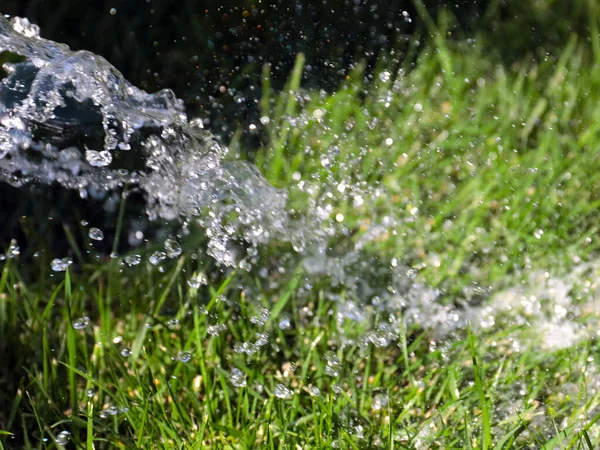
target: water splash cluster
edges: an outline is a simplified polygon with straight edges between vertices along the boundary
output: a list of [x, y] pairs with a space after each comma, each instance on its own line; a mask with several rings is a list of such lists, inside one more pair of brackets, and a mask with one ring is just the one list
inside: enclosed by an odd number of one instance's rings
[[[257, 246], [275, 239], [289, 241], [302, 255], [305, 274], [312, 280], [326, 278], [330, 284], [329, 295], [333, 298], [337, 287], [343, 287], [346, 297], [338, 302], [338, 319], [373, 323], [372, 330], [360, 340], [360, 344], [387, 347], [398, 340], [396, 320], [434, 330], [439, 334], [447, 334], [472, 322], [486, 328], [509, 307], [519, 317], [541, 317], [542, 295], [505, 292], [494, 296], [492, 302], [483, 306], [458, 305], [445, 301], [440, 292], [416, 281], [412, 270], [393, 259], [390, 264], [364, 252], [368, 245], [394, 229], [403, 218], [386, 216], [370, 224], [357, 238], [333, 255], [327, 244], [345, 233], [342, 213], [332, 216], [334, 198], [350, 196], [356, 208], [383, 195], [381, 188], [372, 189], [359, 180], [355, 183], [331, 172], [318, 188], [297, 176], [298, 189], [313, 199], [302, 219], [292, 219], [286, 207], [287, 193], [272, 186], [253, 164], [227, 160], [227, 151], [204, 128], [201, 120], [189, 120], [180, 101], [170, 89], [150, 94], [132, 85], [106, 59], [87, 51], [72, 51], [65, 45], [41, 38], [37, 26], [22, 18], [6, 19], [0, 16], [0, 182], [18, 187], [28, 184], [59, 185], [78, 192], [82, 198], [113, 201], [113, 192], [125, 190], [141, 192], [146, 200], [145, 209], [150, 220], [194, 220], [207, 230], [209, 254], [222, 264], [230, 266], [251, 261]], [[553, 336], [568, 334], [576, 341], [576, 330], [568, 329], [569, 301], [552, 302], [552, 319], [542, 321], [550, 343]], [[167, 238], [164, 250], [150, 254], [149, 263], [157, 266], [166, 258], [178, 258], [183, 250], [178, 242]], [[253, 354], [268, 341], [265, 334], [258, 334], [255, 340], [237, 348], [240, 353]], [[338, 159], [339, 149], [333, 145], [321, 157], [322, 166], [344, 164]], [[58, 258], [52, 262], [52, 270], [63, 271], [72, 263], [72, 258]], [[379, 310], [389, 313], [389, 323], [375, 324], [374, 318]], [[92, 227], [88, 237], [96, 242], [105, 239], [102, 230]], [[235, 242], [243, 240], [255, 249], [242, 254]], [[190, 287], [196, 288], [205, 283], [204, 274], [190, 280]], [[140, 264], [141, 256], [135, 255], [124, 258], [129, 266]], [[264, 323], [268, 317], [267, 310], [252, 319]], [[312, 119], [320, 120], [324, 111], [315, 110]], [[492, 293], [484, 289], [481, 296], [488, 297]], [[284, 321], [280, 325], [283, 330], [290, 325]], [[554, 293], [556, 285], [545, 290]]]
[[0, 19], [0, 181], [18, 187], [28, 184], [59, 185], [78, 192], [82, 198], [107, 199], [116, 190], [140, 191], [146, 200], [146, 211], [150, 220], [171, 220], [197, 217], [210, 239], [209, 252], [221, 263], [232, 266], [237, 259], [229, 243], [235, 236], [256, 245], [276, 236], [292, 237], [285, 208], [286, 194], [270, 185], [255, 167], [242, 161], [226, 162], [227, 149], [219, 145], [203, 127], [201, 120], [188, 120], [182, 102], [167, 88], [151, 95], [133, 86], [105, 59], [87, 51], [72, 51], [65, 45], [40, 38], [38, 27], [21, 18]]
[[[445, 301], [439, 292], [415, 281], [413, 271], [393, 259], [390, 265], [365, 257], [363, 249], [395, 227], [400, 217], [387, 217], [373, 224], [337, 256], [325, 251], [328, 240], [337, 238], [330, 212], [331, 192], [345, 196], [347, 180], [330, 179], [320, 188], [327, 194], [305, 211], [304, 219], [291, 219], [286, 207], [287, 193], [271, 186], [254, 165], [241, 161], [227, 161], [227, 148], [218, 144], [203, 127], [201, 120], [189, 120], [179, 99], [169, 89], [150, 94], [133, 86], [104, 58], [86, 51], [72, 51], [65, 45], [41, 38], [37, 26], [22, 18], [0, 18], [0, 181], [18, 187], [31, 183], [62, 186], [78, 192], [81, 197], [109, 201], [113, 192], [125, 189], [141, 192], [146, 200], [145, 209], [150, 220], [194, 220], [204, 227], [209, 238], [208, 252], [222, 264], [231, 266], [252, 259], [252, 250], [243, 255], [234, 243], [241, 239], [255, 247], [274, 239], [289, 241], [302, 254], [305, 272], [311, 279], [326, 278], [331, 283], [330, 295], [335, 295], [335, 286], [343, 286], [347, 297], [338, 304], [338, 319], [373, 322], [373, 329], [360, 342], [385, 347], [397, 341], [396, 322], [399, 314], [407, 325], [413, 324], [445, 334], [472, 322], [488, 328], [508, 305], [517, 315], [542, 317], [539, 311], [528, 311], [523, 298], [535, 299], [532, 304], [539, 309], [542, 296], [504, 293], [495, 296], [502, 308], [493, 301], [483, 306], [461, 306]], [[554, 312], [566, 311], [557, 319], [543, 321], [549, 343], [554, 335], [567, 333], [562, 319], [569, 310], [560, 301], [552, 306]], [[149, 263], [156, 265], [166, 258], [176, 258], [183, 252], [180, 244], [168, 238], [164, 250], [150, 255]], [[256, 340], [236, 350], [251, 355], [265, 343], [264, 335], [259, 335]], [[390, 313], [390, 322], [374, 325], [373, 318], [378, 310]], [[65, 270], [73, 260], [66, 258], [53, 261], [53, 270]], [[352, 193], [370, 199], [368, 190], [352, 185]], [[90, 228], [90, 240], [104, 239], [102, 230]], [[129, 256], [128, 265], [138, 265], [141, 258]], [[189, 286], [198, 288], [202, 281], [194, 279]], [[329, 158], [327, 164], [336, 159], [335, 152]]]

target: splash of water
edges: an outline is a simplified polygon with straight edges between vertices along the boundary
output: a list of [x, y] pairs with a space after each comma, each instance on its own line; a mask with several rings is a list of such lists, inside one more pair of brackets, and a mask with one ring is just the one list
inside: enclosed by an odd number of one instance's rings
[[271, 186], [254, 166], [241, 161], [226, 162], [227, 149], [219, 145], [197, 120], [188, 120], [181, 101], [169, 89], [150, 94], [133, 86], [104, 58], [86, 51], [71, 51], [67, 46], [41, 38], [38, 27], [21, 18], [7, 19], [0, 17], [0, 62], [4, 62], [0, 75], [0, 181], [18, 187], [31, 183], [48, 185], [55, 184], [77, 191], [82, 198], [105, 199], [113, 191], [125, 188], [142, 192], [146, 200], [146, 211], [150, 219], [174, 220], [196, 216], [207, 230], [209, 251], [221, 264], [234, 265], [236, 256], [230, 247], [230, 240], [240, 237], [255, 246], [276, 237], [293, 240], [297, 238], [285, 208], [287, 198], [286, 193]]
[[[277, 239], [290, 242], [303, 253], [305, 274], [314, 278], [326, 277], [333, 287], [343, 286], [347, 297], [337, 305], [339, 320], [371, 321], [376, 310], [390, 312], [390, 326], [374, 328], [363, 340], [378, 346], [387, 346], [397, 340], [392, 313], [401, 313], [403, 322], [434, 330], [443, 335], [465, 326], [467, 322], [480, 323], [483, 328], [495, 325], [493, 320], [510, 306], [519, 317], [541, 317], [538, 292], [534, 297], [537, 311], [528, 312], [523, 289], [498, 293], [489, 304], [479, 307], [449, 305], [436, 290], [415, 281], [413, 271], [394, 260], [388, 265], [365, 258], [363, 248], [396, 225], [398, 218], [384, 217], [361, 235], [352, 248], [345, 248], [341, 256], [326, 255], [327, 237], [336, 237], [331, 228], [321, 232], [330, 212], [321, 204], [314, 204], [304, 220], [291, 219], [286, 207], [287, 193], [271, 186], [254, 165], [241, 161], [227, 161], [227, 151], [203, 128], [201, 120], [188, 120], [181, 101], [169, 89], [150, 94], [133, 86], [103, 58], [86, 51], [72, 51], [65, 45], [40, 38], [38, 27], [21, 18], [0, 18], [0, 181], [18, 187], [31, 183], [56, 184], [78, 192], [83, 198], [108, 199], [112, 191], [125, 189], [141, 191], [146, 199], [146, 211], [150, 219], [176, 220], [193, 218], [204, 227], [209, 238], [208, 252], [222, 264], [232, 266], [245, 259], [231, 243], [240, 238], [255, 246]], [[569, 321], [557, 313], [549, 319], [535, 321], [547, 328], [548, 347], [556, 347], [552, 337], [570, 332], [577, 342], [578, 332], [568, 329]], [[160, 258], [180, 256], [182, 249], [176, 242], [167, 240]], [[251, 354], [264, 343], [261, 336], [238, 351]], [[63, 271], [73, 262], [67, 258], [53, 261], [53, 270]], [[125, 258], [128, 265], [139, 265], [140, 257], [136, 255]], [[90, 239], [102, 240], [101, 230], [91, 229]], [[566, 311], [564, 302], [556, 301], [552, 311]], [[362, 205], [368, 193], [355, 189]], [[190, 280], [190, 287], [200, 287], [199, 278]], [[331, 180], [338, 187], [332, 191], [344, 192], [336, 180]], [[483, 292], [485, 298], [492, 292]]]

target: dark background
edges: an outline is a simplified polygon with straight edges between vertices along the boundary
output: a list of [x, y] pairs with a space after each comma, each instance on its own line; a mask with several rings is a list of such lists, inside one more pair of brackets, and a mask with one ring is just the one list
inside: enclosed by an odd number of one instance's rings
[[[303, 82], [306, 87], [333, 90], [356, 61], [367, 60], [368, 69], [395, 49], [394, 63], [402, 59], [409, 42], [428, 33], [411, 0], [279, 1], [242, 0], [225, 2], [210, 0], [118, 0], [96, 1], [68, 0], [2, 0], [0, 13], [25, 17], [40, 25], [44, 37], [69, 44], [73, 49], [86, 49], [103, 56], [119, 69], [132, 83], [149, 91], [170, 87], [185, 102], [191, 115], [211, 119], [211, 129], [226, 140], [238, 125], [256, 117], [256, 99], [260, 98], [260, 76], [263, 63], [271, 63], [274, 88], [281, 88], [298, 52], [306, 53], [307, 68]], [[491, 49], [504, 59], [516, 58], [541, 46], [545, 48], [563, 43], [571, 31], [585, 28], [587, 21], [577, 9], [584, 1], [522, 0], [422, 0], [434, 20], [442, 9], [450, 12], [453, 18], [450, 29], [457, 36], [472, 35], [488, 41]], [[224, 94], [220, 90], [222, 85], [228, 88]]]
[[[372, 65], [382, 53], [405, 48], [410, 37], [419, 27], [419, 20], [411, 0], [365, 0], [294, 2], [244, 0], [226, 3], [210, 0], [115, 0], [101, 1], [61, 0], [2, 0], [1, 13], [26, 17], [40, 26], [44, 37], [69, 44], [73, 49], [86, 49], [103, 56], [119, 69], [132, 83], [149, 91], [168, 87], [185, 100], [192, 115], [207, 110], [214, 120], [220, 115], [242, 118], [253, 111], [253, 102], [260, 94], [260, 76], [263, 64], [271, 63], [275, 87], [282, 87], [298, 52], [305, 52], [307, 59], [306, 86], [333, 89], [355, 61], [366, 60]], [[450, 3], [440, 0], [424, 0], [433, 16], [439, 8], [447, 3], [454, 9], [462, 27], [466, 29], [477, 23], [489, 2], [460, 0]], [[232, 108], [232, 91], [220, 93], [221, 85], [235, 91], [234, 104], [242, 107]], [[216, 121], [219, 125], [230, 124], [230, 120]]]

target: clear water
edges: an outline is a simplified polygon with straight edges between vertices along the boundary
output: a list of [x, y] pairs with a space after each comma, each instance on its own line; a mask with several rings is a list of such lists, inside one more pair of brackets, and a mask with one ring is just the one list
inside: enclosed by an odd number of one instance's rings
[[[183, 220], [195, 217], [205, 227], [210, 238], [209, 251], [222, 265], [235, 265], [243, 258], [232, 251], [230, 241], [235, 237], [256, 245], [274, 238], [296, 241], [299, 228], [291, 224], [286, 209], [286, 193], [271, 186], [253, 165], [240, 161], [226, 161], [228, 150], [220, 145], [203, 128], [201, 121], [188, 120], [181, 101], [169, 89], [149, 94], [133, 86], [105, 59], [86, 51], [72, 51], [65, 45], [42, 39], [36, 26], [21, 18], [0, 19], [0, 51], [14, 62], [5, 65], [7, 74], [0, 82], [0, 181], [18, 187], [31, 183], [59, 185], [78, 192], [81, 197], [111, 200], [110, 194], [125, 189], [143, 192], [148, 219]], [[181, 251], [175, 241], [167, 243], [167, 256], [176, 258]], [[101, 240], [103, 235], [90, 229], [90, 239]]]

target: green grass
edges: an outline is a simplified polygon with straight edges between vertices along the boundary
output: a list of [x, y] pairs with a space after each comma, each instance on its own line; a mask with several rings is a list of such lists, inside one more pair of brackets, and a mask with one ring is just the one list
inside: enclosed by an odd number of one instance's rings
[[[600, 386], [599, 343], [593, 336], [559, 352], [542, 349], [536, 329], [509, 319], [490, 329], [475, 326], [441, 338], [434, 331], [405, 323], [401, 313], [376, 312], [370, 320], [360, 322], [338, 318], [336, 297], [352, 294], [322, 279], [312, 280], [299, 263], [287, 264], [285, 274], [272, 270], [267, 278], [242, 271], [218, 272], [206, 258], [193, 259], [190, 253], [164, 265], [164, 272], [144, 263], [131, 269], [115, 260], [88, 262], [65, 274], [50, 273], [47, 252], [24, 268], [16, 258], [4, 261], [0, 274], [0, 448], [60, 448], [55, 439], [64, 429], [72, 434], [64, 448], [294, 449], [371, 448], [593, 449], [599, 437]], [[395, 218], [382, 234], [368, 242], [365, 252], [387, 262], [393, 257], [416, 270], [420, 282], [441, 289], [443, 302], [459, 304], [475, 288], [516, 286], [538, 268], [560, 275], [598, 254], [597, 232], [600, 183], [600, 58], [596, 19], [591, 17], [592, 42], [577, 36], [562, 51], [537, 62], [527, 57], [506, 68], [478, 44], [445, 40], [446, 31], [429, 22], [432, 39], [422, 51], [415, 66], [366, 79], [359, 65], [338, 93], [327, 95], [300, 90], [301, 58], [283, 95], [269, 93], [268, 69], [264, 74], [263, 116], [268, 116], [270, 145], [257, 156], [258, 165], [273, 184], [290, 189], [290, 206], [302, 211], [312, 201], [333, 206], [329, 225], [346, 238], [331, 251], [343, 252], [387, 216]], [[597, 269], [569, 293], [575, 299], [596, 300]], [[390, 326], [396, 336], [381, 348], [362, 339], [380, 325]], [[186, 280], [200, 272], [209, 273], [209, 285], [190, 289]], [[235, 367], [244, 373], [246, 386], [234, 386], [229, 376]], [[263, 324], [250, 321], [263, 306], [271, 312]], [[294, 392], [289, 399], [275, 396], [278, 383]], [[596, 315], [573, 318], [594, 330]], [[89, 315], [90, 326], [75, 330], [73, 321]], [[363, 205], [355, 203], [349, 191], [364, 197]], [[278, 327], [285, 315], [292, 327]], [[307, 193], [306, 182], [316, 188]]]
[[[294, 116], [293, 131], [286, 115], [275, 123], [276, 146], [260, 162], [268, 179], [278, 186], [295, 186], [291, 175], [298, 170], [306, 180], [319, 182], [315, 197], [331, 191], [336, 210], [344, 214], [348, 227], [364, 226], [387, 213], [399, 214], [405, 221], [396, 229], [404, 239], [394, 238], [382, 243], [380, 250], [423, 265], [422, 275], [433, 285], [456, 284], [456, 280], [494, 283], [528, 270], [540, 259], [546, 267], [568, 264], [573, 257], [585, 259], [598, 250], [596, 211], [600, 205], [598, 193], [600, 160], [596, 150], [600, 128], [595, 122], [600, 113], [596, 95], [600, 78], [600, 66], [588, 61], [600, 57], [592, 54], [574, 38], [566, 49], [540, 63], [525, 60], [508, 69], [493, 62], [480, 47], [462, 42], [441, 42], [423, 52], [415, 69], [389, 82], [374, 81], [372, 87], [364, 88], [360, 72], [352, 74], [348, 85], [326, 100], [312, 99], [303, 111]], [[385, 189], [386, 196], [353, 209], [348, 195], [339, 195], [335, 188], [340, 181], [357, 187], [362, 182]], [[340, 152], [331, 157], [331, 171], [324, 171], [318, 157], [332, 147]], [[314, 119], [314, 110], [326, 111], [321, 121]], [[440, 259], [439, 266], [430, 263], [432, 255]], [[287, 137], [283, 143], [276, 139], [281, 134]], [[544, 232], [539, 240], [536, 236], [537, 229]], [[385, 142], [388, 138], [394, 141], [389, 147]]]
[[[420, 448], [521, 448], [525, 443], [536, 449], [551, 441], [566, 448], [586, 448], [584, 436], [593, 428], [600, 402], [597, 366], [592, 357], [600, 350], [594, 340], [560, 352], [540, 352], [535, 340], [519, 337], [524, 344], [515, 352], [515, 328], [468, 334], [461, 332], [446, 340], [436, 342], [429, 331], [397, 329], [409, 333], [405, 348], [396, 343], [384, 348], [360, 344], [360, 337], [375, 324], [340, 321], [329, 311], [336, 306], [319, 295], [301, 307], [293, 286], [282, 287], [283, 295], [260, 296], [253, 301], [238, 287], [261, 289], [250, 278], [234, 273], [213, 288], [187, 289], [185, 281], [195, 266], [184, 260], [159, 276], [150, 269], [128, 270], [120, 274], [115, 265], [104, 267], [101, 274], [69, 275], [49, 300], [46, 288], [25, 286], [13, 262], [4, 266], [2, 288], [3, 341], [17, 371], [5, 373], [3, 397], [3, 429], [15, 433], [16, 442], [29, 448], [55, 448], [51, 439], [63, 430], [71, 431], [74, 448], [295, 448], [296, 444], [310, 448], [374, 448]], [[257, 342], [256, 332], [270, 334], [269, 343], [250, 356], [233, 351], [236, 342]], [[262, 326], [249, 322], [257, 307], [255, 303], [273, 306], [269, 322]], [[234, 367], [244, 371], [247, 387], [235, 388], [227, 378]], [[72, 329], [68, 309], [73, 317], [92, 316], [91, 325], [82, 330]], [[280, 399], [272, 395], [278, 382], [295, 392], [291, 399]], [[292, 329], [278, 329], [277, 309], [290, 315]], [[172, 312], [168, 317], [151, 311], [164, 297]], [[219, 323], [228, 327], [216, 336], [208, 334], [208, 326]], [[183, 352], [190, 352], [190, 362], [178, 361]], [[111, 313], [102, 313], [112, 293]], [[322, 392], [314, 397], [307, 392], [312, 385]], [[128, 408], [112, 416], [110, 408]], [[3, 438], [4, 446], [11, 448], [11, 438]], [[49, 306], [51, 314], [35, 314]], [[328, 361], [334, 361], [333, 372], [327, 370]], [[86, 396], [89, 388], [95, 389], [92, 397]], [[39, 445], [41, 437], [51, 440]]]

